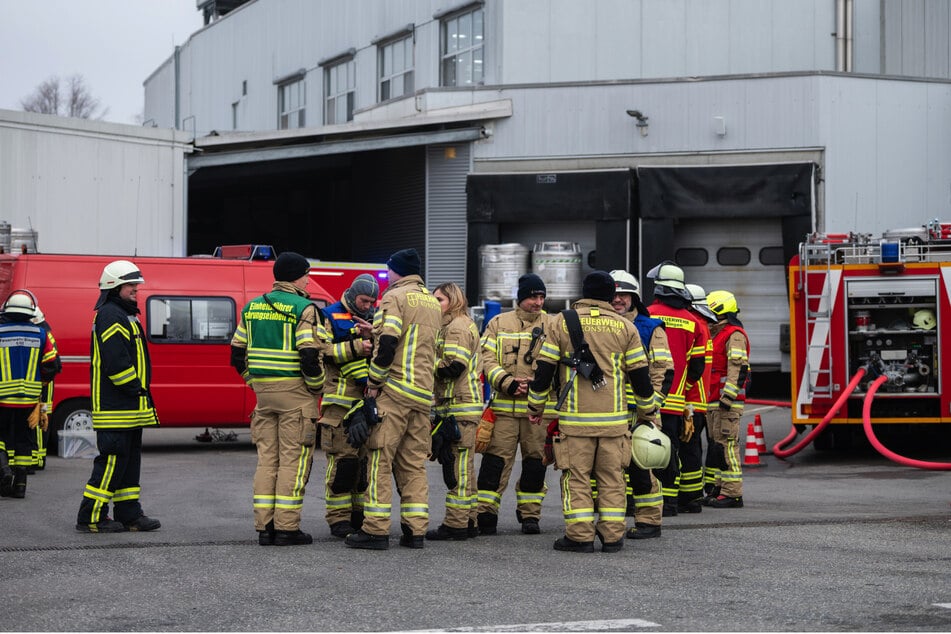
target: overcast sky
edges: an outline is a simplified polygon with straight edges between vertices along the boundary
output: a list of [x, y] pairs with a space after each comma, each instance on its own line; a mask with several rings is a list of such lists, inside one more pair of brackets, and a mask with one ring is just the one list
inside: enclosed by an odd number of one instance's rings
[[135, 125], [144, 108], [144, 80], [174, 53], [174, 46], [183, 44], [191, 34], [202, 28], [203, 20], [195, 0], [0, 0], [0, 109], [22, 110], [19, 102], [32, 93], [38, 84], [55, 74], [63, 80], [74, 74], [82, 74], [90, 91], [109, 111], [102, 120]]

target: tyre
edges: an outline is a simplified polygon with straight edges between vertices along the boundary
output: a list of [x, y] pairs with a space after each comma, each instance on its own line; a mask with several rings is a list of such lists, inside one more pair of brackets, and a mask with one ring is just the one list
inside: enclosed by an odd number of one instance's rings
[[59, 439], [58, 432], [62, 430], [69, 431], [93, 431], [91, 408], [91, 402], [87, 399], [73, 399], [60, 404], [53, 413], [50, 423], [50, 431], [48, 443], [48, 455], [58, 455], [58, 445]]

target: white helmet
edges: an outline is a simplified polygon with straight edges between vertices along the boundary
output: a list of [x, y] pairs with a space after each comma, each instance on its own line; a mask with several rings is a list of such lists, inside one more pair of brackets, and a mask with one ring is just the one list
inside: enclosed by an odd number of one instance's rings
[[45, 316], [38, 305], [37, 305], [35, 310], [35, 314], [31, 320], [34, 324], [42, 324], [45, 320]]
[[110, 263], [104, 267], [99, 283], [100, 290], [110, 290], [128, 283], [143, 283], [144, 280], [141, 273], [136, 265], [129, 261], [125, 260], [117, 260]]
[[913, 317], [913, 321], [914, 327], [918, 329], [929, 330], [934, 329], [937, 324], [935, 313], [929, 309], [921, 309], [916, 311]]
[[612, 270], [610, 274], [616, 285], [616, 293], [624, 293], [639, 294], [640, 292], [638, 281], [633, 275], [623, 270]]
[[645, 274], [648, 278], [654, 280], [654, 292], [655, 296], [665, 296], [667, 297], [676, 296], [691, 302], [691, 298], [685, 287], [683, 270], [673, 262], [668, 260], [657, 265]]
[[697, 312], [707, 319], [712, 322], [718, 321], [717, 317], [709, 307], [707, 303], [706, 294], [705, 290], [700, 286], [696, 284], [688, 284], [684, 285], [691, 298], [692, 308]]
[[633, 431], [631, 447], [632, 458], [636, 465], [642, 469], [661, 469], [667, 466], [671, 458], [671, 445], [669, 437], [660, 430], [649, 424], [638, 424]]
[[35, 298], [29, 291], [21, 289], [13, 291], [4, 304], [2, 310], [3, 313], [14, 313], [27, 315], [32, 318], [36, 316], [37, 306]]

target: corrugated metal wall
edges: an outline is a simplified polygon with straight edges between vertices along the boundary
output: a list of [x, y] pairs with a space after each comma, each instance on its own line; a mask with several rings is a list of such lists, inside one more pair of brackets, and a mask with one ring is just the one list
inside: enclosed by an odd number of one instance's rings
[[430, 289], [444, 282], [455, 282], [466, 291], [466, 250], [467, 246], [466, 223], [466, 177], [470, 169], [470, 146], [466, 144], [428, 146], [427, 151], [427, 218], [426, 235], [428, 256], [425, 263], [426, 273], [425, 280]]

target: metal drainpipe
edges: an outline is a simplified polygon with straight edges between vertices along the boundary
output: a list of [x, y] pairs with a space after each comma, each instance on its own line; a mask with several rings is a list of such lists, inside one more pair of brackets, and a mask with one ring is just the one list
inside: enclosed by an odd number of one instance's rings
[[175, 113], [174, 117], [175, 129], [181, 129], [180, 126], [181, 123], [180, 118], [180, 46], [175, 46], [174, 55], [174, 62], [175, 102], [174, 107]]
[[845, 71], [846, 61], [845, 24], [846, 16], [845, 0], [835, 0], [835, 71], [840, 72]]
[[853, 27], [854, 17], [853, 19], [854, 0], [845, 0], [845, 72], [853, 72]]

